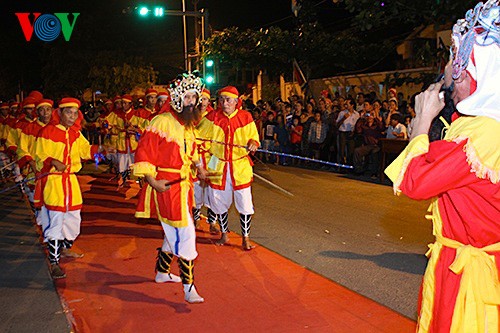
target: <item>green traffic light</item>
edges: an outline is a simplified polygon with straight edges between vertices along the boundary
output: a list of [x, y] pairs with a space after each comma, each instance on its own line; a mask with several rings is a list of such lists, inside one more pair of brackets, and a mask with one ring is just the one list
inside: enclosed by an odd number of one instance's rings
[[207, 76], [205, 79], [206, 83], [208, 84], [212, 84], [214, 81], [214, 77], [212, 76]]
[[154, 12], [154, 16], [159, 17], [165, 16], [164, 15], [164, 8], [162, 7], [155, 7]]
[[149, 11], [149, 9], [147, 7], [143, 6], [139, 8], [139, 15], [144, 16], [148, 15]]
[[206, 67], [212, 67], [214, 65], [214, 61], [210, 59], [208, 59], [205, 64], [206, 64]]

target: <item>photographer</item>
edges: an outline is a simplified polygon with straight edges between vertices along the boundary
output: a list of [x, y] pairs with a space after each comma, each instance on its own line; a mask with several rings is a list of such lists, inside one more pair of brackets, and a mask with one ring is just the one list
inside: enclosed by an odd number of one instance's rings
[[[403, 193], [416, 200], [432, 200], [428, 217], [433, 223], [433, 233], [436, 237], [436, 242], [430, 246], [428, 267], [424, 276], [418, 320], [419, 332], [499, 332], [500, 286], [498, 275], [498, 263], [500, 259], [500, 198], [499, 193], [500, 167], [500, 57], [499, 0], [480, 3], [453, 27], [451, 60], [445, 69], [445, 79], [432, 85], [416, 97], [415, 106], [416, 115], [409, 145], [395, 161], [386, 169], [386, 173], [394, 183], [395, 194]], [[429, 135], [431, 124], [445, 106], [445, 95], [439, 92], [444, 85], [451, 92], [450, 96], [461, 116], [450, 124], [443, 140], [430, 142]]]

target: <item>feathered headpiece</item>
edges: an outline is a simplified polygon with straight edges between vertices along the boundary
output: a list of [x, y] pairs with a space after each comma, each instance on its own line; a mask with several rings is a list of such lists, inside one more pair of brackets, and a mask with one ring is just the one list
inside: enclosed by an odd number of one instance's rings
[[459, 19], [453, 28], [452, 35], [451, 57], [453, 64], [453, 71], [452, 75], [454, 79], [459, 78], [463, 70], [467, 68], [472, 51], [475, 44], [482, 46], [487, 46], [493, 44], [500, 44], [500, 11], [499, 0], [488, 0], [485, 4], [479, 2], [474, 9], [470, 9], [466, 14], [465, 19]]
[[192, 91], [197, 93], [198, 97], [200, 97], [202, 93], [203, 87], [203, 81], [198, 71], [191, 72], [186, 72], [178, 76], [170, 85], [169, 90], [171, 98], [170, 104], [175, 111], [179, 113], [182, 112], [183, 100], [187, 92]]

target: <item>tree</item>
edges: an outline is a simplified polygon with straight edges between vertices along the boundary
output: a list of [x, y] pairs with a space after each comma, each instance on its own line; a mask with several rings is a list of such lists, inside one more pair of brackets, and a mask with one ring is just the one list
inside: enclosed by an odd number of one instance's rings
[[144, 59], [140, 57], [119, 57], [113, 52], [100, 52], [94, 59], [90, 68], [88, 76], [91, 82], [91, 86], [93, 90], [100, 90], [107, 93], [110, 96], [130, 91], [136, 87], [147, 88], [152, 86], [156, 81], [158, 73], [150, 64], [145, 63]]
[[355, 14], [355, 18], [353, 24], [363, 30], [369, 30], [377, 27], [402, 23], [411, 27], [416, 27], [420, 25], [439, 24], [454, 22], [459, 18], [464, 17], [465, 10], [474, 6], [478, 1], [462, 0], [381, 0], [377, 1], [371, 0], [338, 0], [339, 5], [344, 5], [348, 11]]

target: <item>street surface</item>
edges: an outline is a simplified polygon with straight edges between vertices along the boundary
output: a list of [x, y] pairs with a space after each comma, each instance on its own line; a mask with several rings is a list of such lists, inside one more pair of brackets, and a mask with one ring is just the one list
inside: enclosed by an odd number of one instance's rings
[[[390, 186], [350, 179], [343, 175], [297, 168], [277, 166], [264, 167], [256, 163], [256, 172], [294, 194], [293, 198], [284, 194], [256, 179], [253, 188], [255, 211], [252, 228], [252, 238], [260, 244], [350, 289], [368, 297], [410, 318], [415, 320], [418, 292], [427, 261], [424, 255], [433, 239], [431, 222], [424, 218], [429, 203], [413, 201], [404, 196], [396, 197]], [[229, 228], [239, 232], [234, 209]]]

